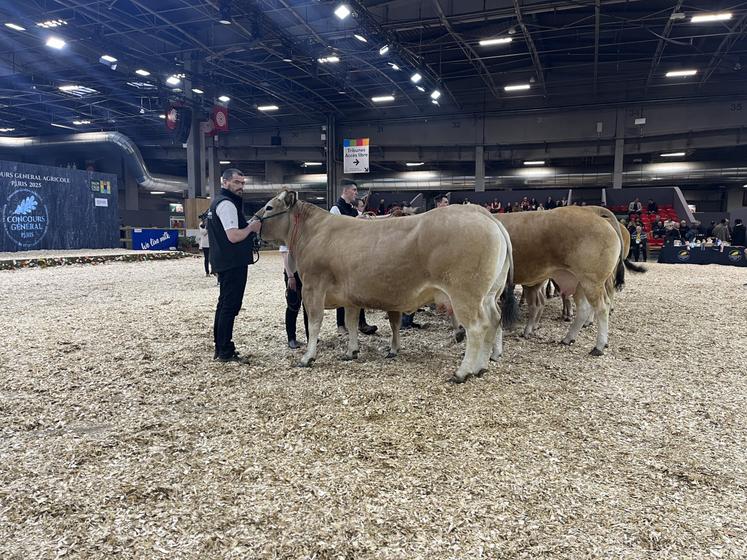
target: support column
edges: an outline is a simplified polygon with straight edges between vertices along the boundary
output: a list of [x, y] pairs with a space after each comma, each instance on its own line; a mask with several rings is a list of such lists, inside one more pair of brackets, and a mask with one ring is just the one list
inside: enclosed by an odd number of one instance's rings
[[217, 155], [216, 137], [214, 136], [207, 138], [205, 148], [207, 158], [207, 182], [205, 190], [205, 196], [212, 196], [219, 188], [221, 177], [221, 173], [218, 154]]
[[327, 176], [326, 203], [328, 210], [337, 201], [338, 178], [338, 168], [336, 162], [338, 154], [338, 148], [336, 122], [335, 114], [330, 114], [327, 118], [326, 143], [326, 164]]
[[125, 165], [124, 172], [125, 208], [123, 209], [130, 211], [135, 211], [139, 210], [139, 187], [135, 178], [128, 168]]
[[265, 165], [265, 181], [269, 183], [278, 184], [282, 184], [284, 177], [284, 168], [282, 163], [270, 160], [266, 160]]
[[617, 110], [616, 127], [615, 149], [613, 175], [613, 189], [622, 189], [623, 178], [624, 148], [625, 112]]
[[192, 118], [189, 137], [187, 143], [187, 165], [189, 198], [193, 198], [204, 195], [203, 176], [204, 162], [203, 158], [202, 137], [199, 126], [200, 119], [195, 110], [192, 114]]
[[485, 192], [485, 171], [484, 150], [484, 146], [478, 145], [475, 149], [475, 192]]

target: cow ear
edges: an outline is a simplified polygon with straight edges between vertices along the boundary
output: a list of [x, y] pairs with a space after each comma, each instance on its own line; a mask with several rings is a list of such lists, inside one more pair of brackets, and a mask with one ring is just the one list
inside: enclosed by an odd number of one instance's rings
[[297, 200], [297, 193], [294, 191], [287, 191], [285, 198], [285, 202], [288, 208], [290, 208], [294, 206]]

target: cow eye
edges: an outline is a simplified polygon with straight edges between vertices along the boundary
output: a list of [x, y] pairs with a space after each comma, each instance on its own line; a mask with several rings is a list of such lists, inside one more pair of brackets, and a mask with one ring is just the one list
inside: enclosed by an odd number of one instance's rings
[[266, 208], [266, 211], [270, 211], [272, 210], [272, 206], [268, 205]]

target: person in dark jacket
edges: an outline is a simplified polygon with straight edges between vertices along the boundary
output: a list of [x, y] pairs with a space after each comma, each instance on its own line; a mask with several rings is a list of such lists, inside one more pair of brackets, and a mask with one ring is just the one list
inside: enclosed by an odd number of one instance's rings
[[746, 228], [744, 223], [742, 219], [736, 219], [735, 222], [732, 233], [732, 244], [739, 246], [745, 246], [746, 240]]
[[675, 241], [682, 241], [680, 230], [677, 223], [671, 221], [666, 227], [665, 244], [668, 245], [673, 245]]
[[214, 359], [223, 362], [234, 362], [247, 363], [247, 359], [239, 355], [232, 339], [235, 319], [241, 308], [247, 280], [248, 265], [252, 263], [253, 236], [259, 232], [262, 223], [258, 220], [248, 222], [243, 212], [243, 200], [244, 176], [240, 170], [231, 168], [224, 171], [221, 181], [221, 188], [212, 202], [207, 218], [207, 226], [210, 249], [209, 257], [212, 271], [218, 275], [219, 289], [219, 296], [214, 319], [214, 338], [215, 348]]
[[[357, 185], [351, 181], [343, 186], [341, 195], [335, 205], [330, 208], [330, 213], [337, 215], [346, 216], [354, 218], [358, 218], [358, 213], [354, 205], [357, 194]], [[366, 321], [365, 310], [361, 309], [359, 317], [359, 330], [362, 334], [371, 335], [377, 331], [378, 327], [374, 325], [368, 325]], [[336, 317], [339, 334], [343, 334], [347, 332], [345, 325], [345, 309], [342, 307], [336, 310]]]
[[635, 231], [631, 236], [631, 248], [635, 261], [638, 262], [641, 254], [644, 262], [647, 261], [648, 255], [648, 236], [646, 232], [644, 232], [642, 226], [638, 225]]
[[650, 214], [657, 214], [658, 212], [658, 207], [657, 203], [652, 200], [654, 199], [649, 199], [648, 201], [647, 208], [647, 212]]
[[654, 225], [652, 229], [652, 233], [654, 238], [663, 238], [666, 232], [663, 222], [659, 219]]

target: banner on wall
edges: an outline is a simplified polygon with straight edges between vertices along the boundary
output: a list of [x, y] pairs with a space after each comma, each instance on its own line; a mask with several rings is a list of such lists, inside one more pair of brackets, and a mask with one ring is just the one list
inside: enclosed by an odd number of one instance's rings
[[117, 204], [117, 176], [79, 170], [0, 161], [0, 216], [2, 223], [0, 230], [0, 252], [9, 252], [48, 249], [113, 248], [119, 246], [119, 220]]
[[361, 138], [357, 139], [343, 139], [343, 149], [344, 173], [369, 173], [369, 138]]

